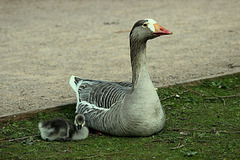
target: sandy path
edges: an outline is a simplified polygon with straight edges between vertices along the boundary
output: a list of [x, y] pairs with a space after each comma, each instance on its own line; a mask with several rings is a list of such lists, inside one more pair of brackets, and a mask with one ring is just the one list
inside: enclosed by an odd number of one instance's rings
[[0, 115], [50, 107], [63, 104], [75, 102], [75, 94], [67, 83], [71, 75], [77, 75], [83, 78], [117, 81], [131, 81], [131, 72], [129, 56], [129, 46], [128, 35], [132, 26], [137, 20], [145, 18], [153, 18], [161, 25], [175, 33], [170, 36], [164, 36], [148, 42], [147, 54], [149, 72], [156, 87], [173, 84], [177, 82], [214, 75], [236, 72], [240, 72], [240, 1], [236, 0], [192, 0], [152, 0], [146, 1], [142, 0], [132, 1], [123, 0], [87, 1], [56, 1], [38, 1], [0, 0], [0, 7], [0, 82]]

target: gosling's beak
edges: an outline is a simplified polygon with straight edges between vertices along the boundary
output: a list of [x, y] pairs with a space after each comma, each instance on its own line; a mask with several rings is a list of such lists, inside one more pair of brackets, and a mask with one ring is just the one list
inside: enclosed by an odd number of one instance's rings
[[78, 125], [77, 128], [79, 130], [81, 130], [82, 126], [83, 125]]
[[172, 32], [164, 28], [157, 23], [155, 23], [154, 25], [153, 23], [155, 30], [155, 32], [153, 34], [156, 36], [167, 35], [174, 34]]

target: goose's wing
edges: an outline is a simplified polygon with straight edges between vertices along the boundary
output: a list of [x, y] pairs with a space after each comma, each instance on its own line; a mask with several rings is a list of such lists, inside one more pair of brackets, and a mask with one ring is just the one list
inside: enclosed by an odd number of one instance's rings
[[74, 91], [76, 92], [78, 104], [82, 102], [86, 102], [90, 104], [92, 104], [100, 108], [110, 108], [114, 103], [122, 101], [126, 94], [131, 90], [132, 84], [127, 82], [111, 82], [92, 80], [85, 80], [75, 76], [72, 76], [69, 82]]
[[120, 85], [123, 87], [128, 87], [132, 88], [132, 83], [126, 82], [112, 82]]

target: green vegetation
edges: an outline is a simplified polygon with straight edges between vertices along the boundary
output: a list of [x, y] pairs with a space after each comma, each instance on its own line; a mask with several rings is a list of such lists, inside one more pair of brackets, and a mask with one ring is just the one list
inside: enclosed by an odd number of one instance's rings
[[39, 121], [49, 119], [56, 117], [62, 117], [70, 119], [74, 119], [75, 106], [73, 105], [63, 107], [60, 111], [56, 112], [42, 113], [37, 114], [27, 119], [16, 121], [11, 121], [7, 123], [1, 124], [0, 133], [0, 159], [175, 159], [240, 159], [240, 79], [240, 74], [224, 77], [212, 80], [206, 80], [193, 85], [180, 85], [167, 88], [163, 88], [157, 91], [165, 109], [167, 117], [167, 121], [163, 131], [155, 135], [148, 137], [115, 137], [104, 134], [100, 136], [93, 131], [87, 139], [80, 141], [58, 142], [48, 142], [44, 141], [38, 136], [39, 132], [37, 126]]

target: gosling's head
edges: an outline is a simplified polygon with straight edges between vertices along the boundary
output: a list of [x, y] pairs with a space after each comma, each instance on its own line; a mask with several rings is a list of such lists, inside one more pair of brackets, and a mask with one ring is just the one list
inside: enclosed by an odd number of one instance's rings
[[79, 131], [85, 124], [85, 116], [82, 114], [77, 114], [75, 117], [74, 123], [76, 126]]

